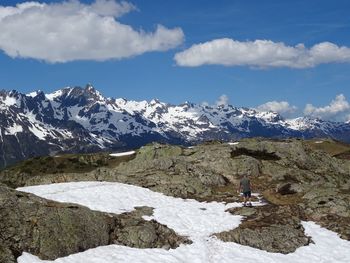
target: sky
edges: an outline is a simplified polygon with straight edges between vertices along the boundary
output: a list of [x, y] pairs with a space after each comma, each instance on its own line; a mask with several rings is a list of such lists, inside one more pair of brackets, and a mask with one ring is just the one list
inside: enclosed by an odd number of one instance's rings
[[337, 121], [350, 121], [350, 2], [346, 0], [325, 1], [321, 0], [296, 0], [290, 1], [268, 0], [220, 0], [216, 1], [208, 0], [195, 1], [181, 0], [143, 0], [117, 1], [113, 0], [69, 1], [6, 1], [0, 1], [0, 89], [15, 90], [25, 93], [40, 89], [48, 93], [67, 86], [84, 86], [89, 82], [106, 97], [124, 98], [132, 100], [150, 100], [155, 98], [168, 103], [177, 104], [185, 102], [216, 104], [229, 104], [279, 112], [285, 117], [308, 116]]

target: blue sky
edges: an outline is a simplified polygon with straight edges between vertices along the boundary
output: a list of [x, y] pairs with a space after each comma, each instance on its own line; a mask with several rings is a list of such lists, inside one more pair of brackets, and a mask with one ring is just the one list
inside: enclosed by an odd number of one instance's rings
[[[24, 23], [29, 16], [21, 17], [2, 22], [0, 13], [0, 29], [7, 29], [9, 33], [0, 39], [0, 89], [15, 89], [23, 92], [27, 92], [39, 89], [48, 92], [67, 86], [83, 86], [87, 83], [91, 83], [106, 96], [139, 100], [157, 98], [163, 101], [177, 104], [186, 101], [215, 103], [221, 95], [225, 94], [231, 104], [238, 106], [256, 107], [267, 102], [278, 102], [285, 101], [299, 109], [285, 112], [300, 116], [307, 103], [313, 104], [313, 114], [326, 118], [350, 118], [350, 111], [346, 103], [350, 97], [350, 51], [339, 47], [350, 48], [350, 1], [295, 0], [291, 1], [267, 0], [263, 1], [205, 0], [198, 1], [178, 0], [152, 0], [148, 1], [134, 0], [128, 2], [133, 5], [116, 8], [118, 14], [97, 11], [100, 17], [111, 17], [123, 25], [131, 26], [134, 31], [139, 32], [143, 30], [151, 39], [157, 30], [157, 25], [163, 25], [171, 34], [172, 43], [165, 34], [149, 43], [145, 51], [133, 51], [122, 58], [110, 49], [111, 57], [106, 59], [85, 59], [82, 51], [77, 55], [71, 52], [59, 61], [60, 55], [54, 56], [56, 46], [45, 46], [43, 39], [50, 34], [35, 36], [42, 29], [27, 22], [22, 26], [16, 20]], [[304, 52], [316, 45], [327, 41], [337, 46], [337, 52], [329, 54], [325, 48], [326, 60], [320, 55], [306, 59], [317, 62], [286, 60], [282, 66], [271, 65], [276, 61], [265, 57], [247, 61], [244, 58], [256, 52], [255, 46], [245, 52], [233, 51], [229, 65], [224, 65], [221, 57], [216, 57], [210, 53], [212, 41], [225, 38], [235, 42], [225, 42], [223, 48], [214, 54], [224, 54], [231, 45], [237, 51], [237, 45], [245, 46], [257, 40], [270, 41], [274, 44], [282, 42], [284, 46], [293, 48], [300, 43], [304, 44]], [[175, 54], [184, 52], [199, 43], [206, 44], [206, 51], [195, 50], [195, 57], [189, 53], [188, 61], [205, 59], [197, 65], [183, 65], [174, 58]], [[325, 114], [326, 106], [341, 93], [345, 98], [341, 99], [341, 116]], [[56, 22], [63, 20], [71, 14], [69, 10], [60, 10]], [[3, 8], [27, 1], [1, 1]], [[96, 44], [96, 36], [83, 31], [81, 35]], [[49, 6], [53, 3], [61, 5], [63, 1], [38, 1]], [[81, 1], [82, 7], [89, 7], [94, 1]], [[16, 47], [15, 54], [8, 46], [14, 43]], [[100, 0], [100, 6], [114, 1]], [[25, 50], [33, 44], [33, 50]], [[118, 39], [113, 47], [118, 48]], [[30, 36], [25, 35], [29, 30]], [[141, 45], [144, 38], [140, 38]], [[44, 50], [47, 54], [41, 55]]]

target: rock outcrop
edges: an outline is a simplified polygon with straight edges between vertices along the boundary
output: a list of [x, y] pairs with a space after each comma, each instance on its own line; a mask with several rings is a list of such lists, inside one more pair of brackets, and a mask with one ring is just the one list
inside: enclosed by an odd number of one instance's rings
[[[12, 187], [50, 183], [78, 181], [112, 181], [137, 185], [172, 196], [186, 198], [194, 198], [200, 201], [216, 201], [231, 202], [241, 200], [236, 192], [240, 178], [245, 174], [249, 175], [255, 192], [259, 192], [269, 205], [253, 209], [254, 214], [248, 215], [239, 228], [217, 235], [224, 240], [236, 242], [274, 252], [289, 253], [301, 246], [308, 244], [310, 240], [304, 233], [300, 220], [309, 220], [314, 221], [329, 229], [338, 232], [342, 238], [350, 240], [350, 160], [343, 158], [336, 158], [343, 152], [349, 151], [350, 146], [343, 144], [339, 146], [336, 142], [328, 141], [321, 147], [319, 142], [298, 140], [271, 140], [259, 139], [245, 139], [232, 145], [226, 143], [212, 142], [187, 148], [160, 144], [152, 144], [141, 147], [136, 153], [128, 158], [115, 157], [116, 166], [102, 165], [91, 171], [79, 172], [50, 173], [49, 169], [44, 175], [29, 174], [15, 169], [4, 171], [0, 174], [0, 181], [8, 184], [8, 178], [18, 178], [10, 182]], [[124, 228], [124, 236], [134, 236], [134, 229]], [[154, 232], [144, 231], [149, 240], [153, 240]], [[140, 240], [133, 239], [127, 244], [139, 246]], [[236, 213], [247, 213], [239, 209]]]
[[311, 242], [311, 238], [305, 235], [303, 226], [301, 225], [299, 216], [295, 211], [296, 207], [286, 206], [278, 206], [268, 205], [264, 207], [248, 208], [230, 209], [230, 213], [244, 215], [247, 217], [240, 226], [233, 230], [215, 234], [218, 238], [226, 242], [233, 242], [265, 250], [271, 252], [277, 252], [286, 254], [293, 252], [299, 247], [307, 245]]
[[152, 209], [143, 207], [131, 212], [118, 215], [93, 211], [80, 205], [61, 203], [50, 201], [31, 194], [20, 192], [0, 185], [0, 262], [13, 262], [25, 251], [46, 259], [53, 259], [99, 246], [113, 244], [118, 244], [141, 248], [176, 248], [179, 244], [190, 242], [184, 237], [180, 237], [172, 230], [154, 221], [147, 221], [142, 219], [142, 215], [152, 215]]

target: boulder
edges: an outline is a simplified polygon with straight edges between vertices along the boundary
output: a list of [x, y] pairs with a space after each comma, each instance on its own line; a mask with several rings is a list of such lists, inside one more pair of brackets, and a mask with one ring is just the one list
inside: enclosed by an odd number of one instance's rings
[[299, 247], [307, 245], [311, 242], [311, 238], [305, 235], [303, 227], [300, 222], [299, 215], [294, 213], [293, 209], [289, 207], [282, 207], [267, 205], [269, 206], [253, 208], [255, 210], [249, 213], [248, 212], [250, 208], [236, 209], [230, 210], [235, 214], [245, 215], [246, 219], [241, 224], [238, 228], [216, 234], [217, 237], [225, 242], [235, 242], [244, 245], [272, 252], [285, 254], [294, 252]]
[[139, 209], [135, 211], [118, 215], [94, 211], [79, 205], [49, 201], [31, 194], [20, 192], [0, 185], [0, 256], [1, 262], [12, 262], [25, 251], [38, 256], [43, 259], [51, 260], [99, 246], [114, 244], [119, 244], [142, 248], [152, 248], [157, 247], [174, 248], [182, 243], [189, 242], [186, 238], [178, 236], [174, 231], [154, 221], [146, 221], [141, 217], [145, 214], [150, 215], [150, 209]]

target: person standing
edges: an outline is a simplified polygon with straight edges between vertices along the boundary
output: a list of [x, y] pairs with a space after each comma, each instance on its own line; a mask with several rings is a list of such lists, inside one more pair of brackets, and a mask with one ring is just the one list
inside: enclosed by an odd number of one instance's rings
[[[242, 179], [240, 181], [239, 190], [238, 188], [239, 193], [243, 193], [244, 202], [243, 205], [246, 206], [252, 206], [251, 199], [251, 184], [249, 179], [247, 175], [244, 175]], [[247, 200], [248, 198], [248, 202], [247, 204]]]

